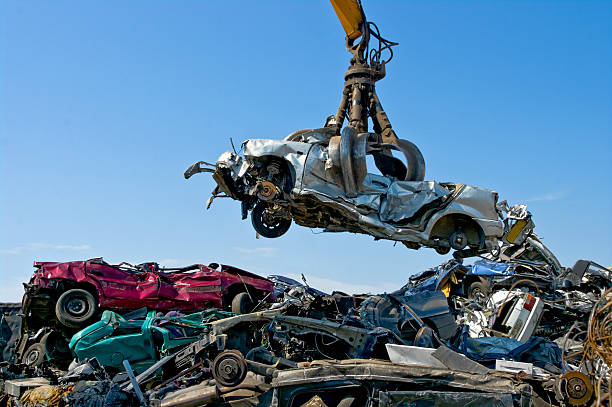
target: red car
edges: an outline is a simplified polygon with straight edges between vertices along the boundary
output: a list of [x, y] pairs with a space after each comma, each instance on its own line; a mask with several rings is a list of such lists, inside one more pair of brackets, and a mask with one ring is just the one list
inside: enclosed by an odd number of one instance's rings
[[181, 268], [160, 269], [157, 263], [146, 263], [135, 266], [125, 263], [110, 265], [99, 258], [85, 261], [59, 262], [34, 262], [36, 270], [28, 285], [24, 284], [26, 291], [24, 298], [24, 312], [30, 321], [37, 320], [42, 325], [47, 325], [54, 316], [62, 325], [73, 328], [83, 327], [92, 321], [99, 308], [124, 311], [145, 307], [152, 310], [193, 312], [208, 308], [228, 309], [238, 313], [250, 312], [260, 300], [273, 300], [273, 282], [244, 270], [225, 265], [211, 264], [207, 266], [199, 264]]

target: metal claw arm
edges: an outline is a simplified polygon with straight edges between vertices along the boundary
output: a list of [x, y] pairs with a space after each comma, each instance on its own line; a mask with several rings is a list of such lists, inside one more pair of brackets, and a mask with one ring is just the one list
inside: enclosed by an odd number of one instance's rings
[[[330, 0], [335, 11], [346, 33], [346, 48], [353, 56], [350, 61], [350, 65], [345, 75], [345, 82], [340, 104], [333, 125], [338, 135], [345, 134], [341, 131], [344, 121], [348, 122], [348, 128], [352, 128], [356, 134], [368, 133], [368, 119], [372, 120], [373, 130], [383, 147], [374, 154], [376, 165], [383, 174], [410, 181], [422, 181], [425, 176], [425, 164], [422, 154], [416, 145], [397, 136], [375, 90], [375, 83], [385, 77], [387, 64], [393, 56], [391, 48], [398, 44], [383, 38], [376, 24], [367, 21], [360, 0]], [[393, 157], [391, 149], [396, 149], [404, 153], [406, 160], [406, 165]], [[351, 196], [356, 193], [353, 183], [345, 181], [346, 192]], [[370, 36], [378, 41], [378, 46], [370, 49]], [[383, 50], [389, 52], [389, 58], [382, 59]]]

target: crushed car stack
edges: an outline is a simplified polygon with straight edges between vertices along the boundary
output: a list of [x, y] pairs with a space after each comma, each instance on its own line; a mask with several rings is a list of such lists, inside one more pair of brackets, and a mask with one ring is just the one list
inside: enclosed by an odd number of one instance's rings
[[[327, 294], [283, 276], [260, 277], [225, 266], [196, 266], [168, 271], [152, 263], [137, 266], [105, 264], [101, 259], [66, 263], [35, 263], [36, 272], [29, 284], [19, 326], [20, 341], [4, 349], [10, 360], [2, 366], [3, 405], [26, 406], [117, 406], [121, 405], [180, 406], [217, 405], [310, 406], [492, 405], [497, 406], [561, 405], [570, 406], [609, 404], [610, 366], [612, 359], [612, 271], [591, 261], [580, 260], [571, 268], [556, 270], [551, 264], [518, 258], [502, 260], [481, 258], [469, 265], [454, 259], [415, 275], [400, 290], [376, 295]], [[218, 301], [224, 290], [217, 291], [202, 310], [181, 308], [187, 315], [163, 305], [152, 307], [146, 292], [128, 305], [101, 292], [96, 295], [95, 310], [79, 326], [74, 320], [70, 331], [62, 323], [61, 300], [77, 288], [67, 279], [51, 278], [42, 283], [40, 270], [48, 268], [83, 273], [104, 282], [109, 274], [95, 271], [117, 268], [135, 274], [134, 281], [148, 281], [154, 276], [193, 271], [191, 287], [214, 287], [196, 282], [205, 269], [222, 275], [230, 270], [244, 279], [243, 292], [253, 301], [243, 304], [248, 309], [236, 310], [234, 300]], [[76, 303], [65, 307], [73, 312], [89, 315], [81, 306], [81, 296], [73, 296]], [[157, 304], [179, 303], [184, 290], [178, 290]], [[41, 299], [46, 292], [47, 304], [32, 308], [33, 298]], [[3, 323], [15, 312], [15, 305], [7, 308]], [[254, 290], [255, 281], [266, 289]], [[54, 287], [55, 293], [41, 287]], [[175, 278], [184, 283], [188, 277]]]
[[[352, 54], [338, 110], [321, 128], [295, 131], [283, 140], [252, 139], [243, 142], [242, 157], [234, 150], [223, 153], [214, 165], [199, 161], [185, 171], [185, 178], [209, 171], [217, 185], [207, 206], [218, 196], [240, 201], [243, 220], [249, 215], [258, 235], [274, 239], [286, 233], [292, 223], [325, 231], [358, 233], [403, 243], [408, 249], [432, 248], [442, 255], [454, 250], [452, 260], [411, 277], [406, 285], [391, 293], [352, 295], [340, 292], [325, 293], [283, 276], [261, 277], [234, 267], [216, 264], [165, 269], [154, 263], [111, 265], [99, 259], [61, 263], [37, 261], [22, 304], [2, 304], [0, 382], [0, 406], [161, 406], [165, 407], [222, 406], [317, 407], [481, 406], [611, 406], [612, 328], [612, 271], [585, 259], [566, 269], [534, 232], [535, 223], [525, 206], [498, 202], [498, 192], [454, 182], [425, 181], [425, 162], [417, 145], [396, 135], [376, 93], [375, 83], [384, 77], [396, 43], [384, 39], [376, 25], [367, 21], [360, 1], [331, 0], [347, 34], [345, 47]], [[400, 152], [405, 162], [392, 155]]]

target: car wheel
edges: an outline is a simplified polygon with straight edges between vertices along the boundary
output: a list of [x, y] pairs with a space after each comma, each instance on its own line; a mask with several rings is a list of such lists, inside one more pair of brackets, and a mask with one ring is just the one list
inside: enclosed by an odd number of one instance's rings
[[98, 307], [94, 296], [88, 291], [81, 289], [71, 289], [62, 294], [57, 301], [55, 309], [57, 319], [65, 326], [73, 328], [77, 328], [85, 326], [91, 318], [96, 312]]
[[485, 283], [480, 281], [476, 281], [472, 283], [468, 287], [466, 295], [467, 294], [468, 299], [473, 299], [477, 297], [477, 296], [486, 297], [490, 294], [489, 286]]
[[449, 253], [451, 249], [450, 247], [440, 246], [436, 246], [435, 249], [436, 252], [441, 255], [445, 255]]
[[266, 203], [259, 201], [252, 210], [251, 217], [252, 224], [257, 233], [262, 236], [268, 238], [276, 238], [281, 236], [288, 231], [291, 224], [291, 219], [287, 219], [279, 215], [278, 212], [273, 209]]
[[243, 355], [238, 350], [225, 350], [218, 355], [213, 361], [211, 371], [212, 375], [216, 382], [217, 386], [230, 387], [235, 387], [244, 381], [248, 370], [246, 362]]
[[452, 249], [459, 250], [463, 250], [468, 244], [468, 238], [466, 234], [460, 229], [451, 234], [449, 238], [450, 246]]
[[35, 367], [40, 365], [44, 361], [45, 355], [45, 351], [43, 345], [40, 343], [35, 343], [26, 349], [22, 357], [21, 362], [31, 367]]
[[232, 300], [231, 307], [231, 311], [235, 313], [242, 314], [249, 313], [252, 309], [253, 305], [249, 294], [245, 292], [241, 292], [236, 295]]

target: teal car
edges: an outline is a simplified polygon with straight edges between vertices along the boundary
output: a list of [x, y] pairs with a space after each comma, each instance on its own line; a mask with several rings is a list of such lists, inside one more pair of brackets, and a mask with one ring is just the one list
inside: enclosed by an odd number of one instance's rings
[[143, 311], [138, 319], [134, 312], [122, 316], [112, 311], [104, 311], [101, 320], [76, 333], [72, 338], [69, 344], [69, 348], [76, 356], [79, 361], [95, 357], [102, 366], [119, 370], [123, 370], [123, 361], [128, 360], [135, 372], [139, 373], [145, 370], [161, 358], [184, 346], [196, 341], [210, 328], [210, 321], [235, 315], [234, 313], [210, 309], [206, 311], [191, 314], [184, 316], [158, 316], [155, 311], [149, 311], [143, 319]]

